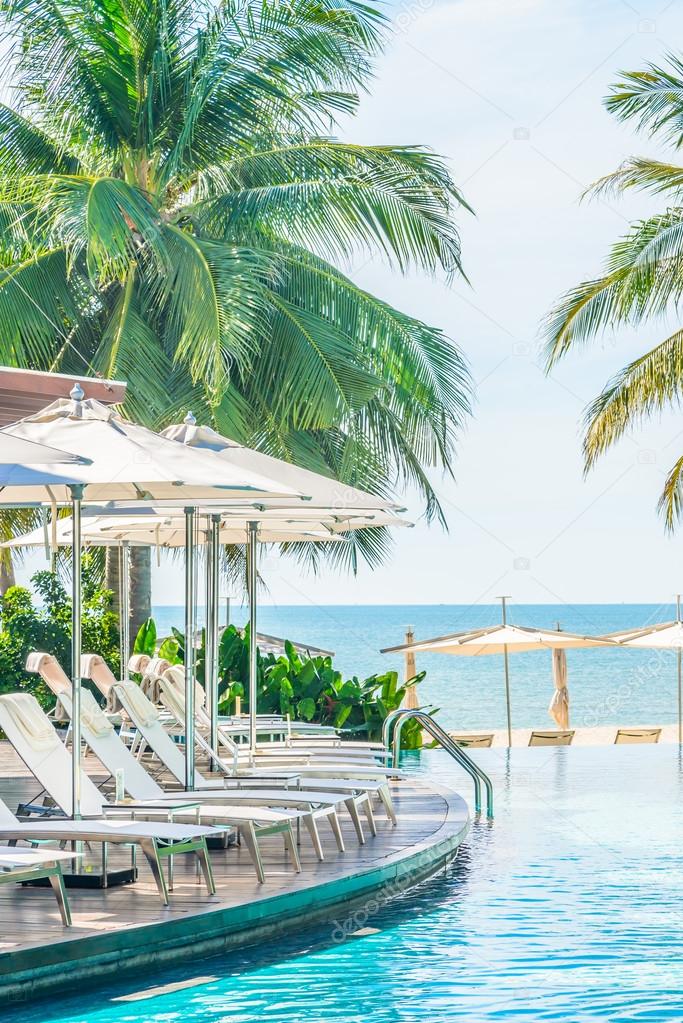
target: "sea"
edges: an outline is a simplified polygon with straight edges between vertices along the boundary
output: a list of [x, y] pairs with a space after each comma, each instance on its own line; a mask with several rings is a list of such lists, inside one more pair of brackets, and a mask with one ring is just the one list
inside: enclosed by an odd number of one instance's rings
[[[258, 608], [259, 631], [334, 652], [334, 665], [347, 677], [364, 677], [394, 669], [404, 676], [403, 654], [381, 654], [380, 649], [402, 643], [409, 626], [418, 640], [500, 623], [500, 605], [265, 605]], [[597, 648], [567, 651], [571, 726], [576, 728], [609, 725], [669, 724], [677, 720], [677, 654], [671, 651]], [[505, 727], [505, 701], [503, 659], [500, 655], [460, 657], [430, 653], [417, 655], [417, 669], [427, 673], [419, 688], [420, 704], [439, 708], [439, 721], [452, 730], [490, 730]], [[515, 624], [562, 630], [592, 636], [676, 619], [673, 605], [633, 604], [515, 605], [509, 609], [508, 620]], [[543, 650], [509, 655], [513, 727], [546, 728], [555, 726], [547, 711], [553, 691], [551, 651]], [[153, 611], [160, 636], [169, 633], [172, 625], [183, 629], [183, 607], [158, 605]], [[241, 626], [247, 619], [246, 608], [234, 605], [222, 608], [221, 619]]]

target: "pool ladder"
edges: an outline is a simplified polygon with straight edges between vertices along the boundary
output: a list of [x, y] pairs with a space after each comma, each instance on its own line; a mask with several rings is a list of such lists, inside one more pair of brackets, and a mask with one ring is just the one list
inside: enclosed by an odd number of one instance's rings
[[418, 721], [421, 725], [436, 741], [472, 778], [474, 787], [474, 800], [475, 812], [481, 813], [481, 805], [482, 783], [486, 791], [487, 818], [493, 818], [493, 788], [490, 778], [474, 761], [441, 727], [428, 712], [417, 709], [400, 708], [388, 715], [383, 723], [382, 742], [386, 749], [391, 752], [391, 763], [393, 768], [398, 768], [400, 753], [400, 739], [403, 726], [410, 719]]

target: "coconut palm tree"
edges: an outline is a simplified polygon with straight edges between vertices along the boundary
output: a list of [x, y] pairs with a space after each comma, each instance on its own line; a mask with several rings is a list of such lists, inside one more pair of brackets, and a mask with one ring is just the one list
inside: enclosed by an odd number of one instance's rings
[[[403, 273], [413, 267], [450, 278], [462, 272], [455, 212], [466, 206], [443, 161], [421, 147], [356, 145], [333, 138], [338, 118], [354, 113], [385, 36], [385, 21], [373, 6], [349, 0], [0, 0], [0, 21], [11, 48], [11, 103], [0, 107], [0, 362], [67, 371], [85, 369], [128, 380], [127, 413], [157, 427], [189, 408], [224, 433], [282, 457], [382, 494], [407, 481], [422, 491], [430, 517], [441, 513], [425, 469], [451, 466], [454, 440], [468, 411], [469, 377], [459, 348], [441, 333], [358, 287], [345, 270], [354, 258], [383, 258]], [[369, 559], [381, 557], [386, 539], [380, 534], [362, 540]]]
[[[667, 316], [677, 316], [683, 289], [683, 165], [635, 156], [596, 183], [590, 191], [595, 196], [620, 195], [633, 188], [666, 197], [666, 210], [632, 224], [627, 234], [613, 245], [601, 276], [577, 285], [558, 302], [546, 321], [547, 367], [551, 368], [577, 344], [624, 325], [651, 325]], [[667, 407], [677, 407], [683, 395], [683, 328], [679, 327], [615, 375], [586, 410], [584, 448], [587, 468], [619, 439], [627, 429]], [[670, 55], [665, 66], [648, 65], [644, 70], [625, 73], [606, 99], [606, 108], [620, 120], [634, 122], [638, 130], [663, 141], [679, 151], [683, 145], [683, 59]], [[671, 529], [683, 514], [683, 455], [671, 467], [658, 505]]]

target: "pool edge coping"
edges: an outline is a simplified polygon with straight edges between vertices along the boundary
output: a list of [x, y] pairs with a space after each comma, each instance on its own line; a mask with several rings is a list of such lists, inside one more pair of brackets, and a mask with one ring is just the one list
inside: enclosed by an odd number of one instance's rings
[[[361, 925], [362, 913], [367, 918], [385, 904], [449, 865], [468, 832], [471, 821], [467, 802], [457, 793], [437, 783], [420, 781], [430, 793], [443, 797], [447, 812], [436, 832], [416, 844], [397, 850], [370, 867], [356, 869], [333, 880], [318, 880], [297, 889], [273, 894], [257, 901], [204, 909], [170, 920], [155, 920], [130, 927], [68, 939], [46, 946], [34, 946], [0, 954], [0, 991], [7, 1002], [17, 1005], [55, 993], [66, 993], [78, 983], [93, 985], [105, 982], [124, 966], [131, 976], [147, 968], [157, 968], [231, 951], [296, 931], [303, 923], [307, 926], [328, 920], [333, 930], [340, 929], [339, 941], [347, 940]], [[331, 917], [342, 908], [342, 923]]]

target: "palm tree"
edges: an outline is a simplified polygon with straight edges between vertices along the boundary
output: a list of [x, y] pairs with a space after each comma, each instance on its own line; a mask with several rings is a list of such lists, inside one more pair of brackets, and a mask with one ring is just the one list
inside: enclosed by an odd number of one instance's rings
[[[632, 224], [627, 234], [612, 246], [601, 277], [578, 284], [559, 301], [546, 320], [547, 365], [550, 370], [575, 344], [589, 341], [605, 330], [613, 330], [623, 325], [649, 324], [677, 312], [683, 290], [683, 165], [634, 156], [596, 183], [590, 191], [596, 196], [619, 195], [632, 188], [667, 197], [666, 210]], [[670, 406], [677, 407], [683, 395], [683, 328], [679, 328], [616, 374], [586, 410], [584, 448], [587, 469], [634, 424]], [[625, 73], [606, 99], [606, 108], [621, 121], [634, 121], [638, 130], [661, 139], [678, 151], [683, 144], [683, 59], [670, 55], [664, 68], [650, 64], [645, 70]], [[683, 514], [683, 456], [671, 467], [658, 505], [671, 529]]]
[[[462, 272], [454, 212], [466, 206], [443, 161], [421, 147], [354, 145], [332, 137], [339, 117], [353, 113], [385, 36], [385, 20], [373, 7], [353, 0], [30, 0], [0, 0], [0, 20], [12, 45], [12, 105], [0, 106], [0, 363], [83, 372], [84, 365], [106, 376], [128, 379], [127, 413], [153, 426], [163, 426], [189, 407], [231, 437], [383, 495], [397, 484], [414, 484], [424, 496], [428, 516], [442, 515], [426, 471], [429, 466], [451, 467], [455, 440], [469, 409], [469, 376], [462, 353], [446, 336], [359, 288], [342, 269], [356, 256], [382, 257], [403, 273], [413, 267], [451, 277]], [[380, 533], [364, 539], [364, 557], [381, 558], [387, 539]]]

